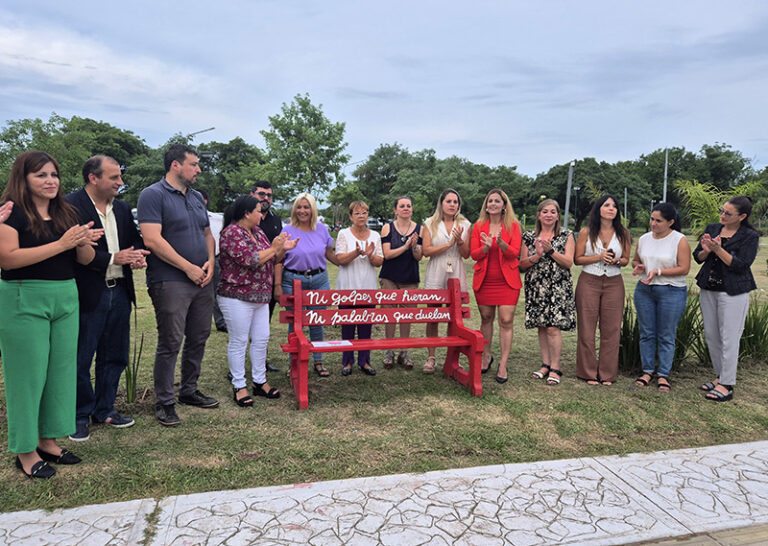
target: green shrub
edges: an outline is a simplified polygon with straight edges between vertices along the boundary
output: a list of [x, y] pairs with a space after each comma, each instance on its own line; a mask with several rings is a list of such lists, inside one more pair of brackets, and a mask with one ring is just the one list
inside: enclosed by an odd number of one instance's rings
[[747, 358], [764, 361], [768, 361], [768, 300], [760, 301], [756, 295], [751, 298], [750, 306], [745, 320], [744, 331], [741, 338], [740, 345], [740, 358]]
[[639, 329], [636, 316], [631, 297], [626, 298], [623, 315], [620, 338], [619, 359], [619, 370], [626, 373], [632, 374], [636, 374], [642, 371], [639, 344]]
[[690, 367], [699, 367], [700, 363], [711, 364], [707, 345], [704, 341], [704, 326], [701, 319], [701, 308], [699, 304], [699, 289], [689, 285], [688, 290], [688, 299], [685, 304], [685, 310], [677, 326], [677, 337], [675, 341], [675, 355], [672, 362], [672, 369], [678, 370], [686, 364], [686, 356], [692, 353], [699, 359]]

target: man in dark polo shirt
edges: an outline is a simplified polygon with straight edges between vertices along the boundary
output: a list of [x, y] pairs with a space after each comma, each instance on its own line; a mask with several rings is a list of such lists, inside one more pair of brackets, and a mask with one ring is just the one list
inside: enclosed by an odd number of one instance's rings
[[[262, 180], [258, 180], [252, 186], [250, 193], [251, 196], [256, 198], [261, 204], [261, 211], [263, 216], [259, 226], [266, 235], [270, 242], [281, 233], [283, 226], [281, 218], [271, 209], [273, 202], [273, 190], [270, 183]], [[271, 322], [273, 312], [277, 302], [274, 297], [274, 292], [272, 298], [269, 304], [269, 318]], [[267, 359], [266, 366], [267, 371], [274, 372], [279, 371], [279, 368], [273, 366]]]
[[175, 426], [181, 423], [175, 411], [174, 376], [176, 360], [183, 341], [179, 403], [205, 408], [213, 408], [219, 405], [218, 401], [201, 393], [197, 385], [206, 342], [210, 334], [214, 294], [212, 279], [214, 271], [214, 242], [203, 197], [192, 187], [201, 171], [197, 151], [189, 146], [177, 144], [170, 147], [164, 157], [165, 177], [142, 191], [137, 204], [139, 222], [145, 245], [152, 253], [147, 259], [147, 278], [148, 290], [155, 309], [158, 337], [154, 368], [154, 377], [156, 400], [156, 416], [163, 425]]

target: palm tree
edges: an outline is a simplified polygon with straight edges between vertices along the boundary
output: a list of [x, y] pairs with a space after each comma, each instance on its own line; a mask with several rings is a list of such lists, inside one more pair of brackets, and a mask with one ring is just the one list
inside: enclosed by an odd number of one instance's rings
[[706, 225], [719, 220], [719, 210], [723, 203], [733, 196], [746, 195], [753, 199], [753, 218], [759, 219], [763, 216], [768, 205], [768, 190], [766, 181], [757, 180], [748, 182], [722, 191], [711, 184], [701, 183], [696, 180], [678, 180], [674, 185], [686, 209], [686, 213], [691, 221], [691, 227], [695, 233], [702, 232]]

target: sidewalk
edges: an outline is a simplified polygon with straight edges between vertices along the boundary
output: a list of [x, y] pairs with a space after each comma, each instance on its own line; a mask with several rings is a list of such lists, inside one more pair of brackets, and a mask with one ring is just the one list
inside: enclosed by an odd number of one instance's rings
[[[89, 506], [48, 512], [42, 510], [0, 514], [0, 544], [137, 544], [149, 537], [148, 544], [347, 544], [448, 545], [621, 544], [652, 541], [665, 544], [760, 544], [768, 541], [768, 443], [768, 441], [663, 452], [480, 467], [442, 471], [217, 492]], [[686, 540], [671, 540], [693, 534], [704, 535]]]

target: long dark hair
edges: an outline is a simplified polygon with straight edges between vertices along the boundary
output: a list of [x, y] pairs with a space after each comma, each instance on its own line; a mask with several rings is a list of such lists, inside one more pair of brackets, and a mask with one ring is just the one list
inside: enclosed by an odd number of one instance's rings
[[604, 195], [595, 201], [590, 211], [588, 219], [589, 239], [594, 247], [600, 232], [601, 222], [600, 209], [605, 202], [609, 199], [613, 200], [614, 204], [616, 205], [617, 213], [612, 222], [612, 225], [622, 247], [624, 247], [631, 242], [631, 236], [629, 232], [623, 225], [621, 221], [621, 213], [618, 204], [618, 200], [611, 195]]
[[25, 214], [29, 224], [29, 230], [35, 237], [40, 238], [50, 235], [60, 235], [79, 223], [79, 216], [76, 209], [63, 199], [61, 180], [56, 196], [50, 200], [48, 210], [49, 215], [53, 223], [54, 233], [49, 234], [45, 222], [38, 212], [29, 190], [26, 178], [29, 174], [37, 172], [50, 162], [54, 165], [57, 174], [61, 174], [58, 162], [46, 152], [32, 150], [20, 154], [14, 161], [6, 187], [0, 200], [4, 202], [11, 201]]
[[681, 227], [679, 215], [676, 208], [670, 203], [666, 202], [660, 202], [653, 207], [651, 212], [658, 211], [665, 220], [669, 221], [673, 221], [672, 228], [677, 231], [681, 231]]
[[736, 208], [740, 214], [746, 214], [745, 219], [740, 223], [750, 229], [755, 229], [748, 220], [753, 206], [751, 198], [744, 196], [735, 196], [727, 200], [727, 202]]
[[258, 199], [249, 195], [244, 195], [237, 198], [234, 203], [228, 206], [224, 212], [223, 223], [223, 227], [225, 227], [244, 218], [245, 214], [252, 212], [258, 207], [260, 212], [260, 203]]

